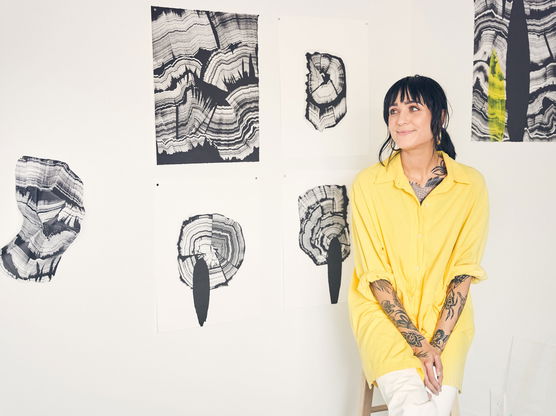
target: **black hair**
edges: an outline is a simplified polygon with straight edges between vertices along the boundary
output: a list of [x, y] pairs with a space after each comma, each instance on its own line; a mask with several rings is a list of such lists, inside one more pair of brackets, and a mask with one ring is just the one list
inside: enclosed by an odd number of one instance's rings
[[[442, 87], [434, 80], [425, 76], [416, 75], [403, 78], [394, 83], [387, 92], [384, 99], [383, 112], [384, 121], [388, 126], [389, 108], [394, 104], [399, 93], [401, 101], [404, 101], [406, 97], [421, 104], [425, 104], [431, 112], [431, 129], [433, 136], [433, 140], [435, 151], [441, 150], [447, 153], [452, 159], [456, 158], [455, 148], [449, 135], [447, 129], [449, 118], [447, 99]], [[395, 143], [389, 131], [387, 139], [383, 144], [379, 152], [379, 157], [380, 163], [384, 166], [382, 162], [382, 154], [387, 147], [391, 148], [390, 156], [395, 152], [401, 150], [395, 148]], [[440, 138], [440, 144], [437, 143]]]

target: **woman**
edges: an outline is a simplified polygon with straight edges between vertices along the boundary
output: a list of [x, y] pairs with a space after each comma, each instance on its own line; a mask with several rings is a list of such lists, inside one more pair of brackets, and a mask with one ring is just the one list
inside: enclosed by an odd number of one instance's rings
[[[482, 174], [475, 169], [455, 161], [456, 153], [447, 131], [448, 113], [446, 96], [438, 83], [429, 78], [417, 75], [400, 79], [388, 91], [384, 100], [384, 119], [388, 126], [389, 137], [380, 150], [379, 162], [361, 171], [356, 177], [350, 193], [355, 269], [349, 295], [350, 321], [359, 348], [366, 380], [378, 386], [389, 408], [389, 415], [429, 415], [448, 416], [457, 394], [461, 391], [465, 359], [474, 334], [473, 309], [469, 292], [470, 284], [486, 279], [486, 274], [480, 264], [487, 236], [489, 211], [487, 189]], [[382, 153], [388, 145], [393, 150], [385, 165], [382, 160]]]

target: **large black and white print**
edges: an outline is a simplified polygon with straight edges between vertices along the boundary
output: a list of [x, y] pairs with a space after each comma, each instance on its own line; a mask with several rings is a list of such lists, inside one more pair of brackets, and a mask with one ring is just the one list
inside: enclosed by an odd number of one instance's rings
[[155, 110], [157, 165], [176, 164], [230, 162], [251, 162], [259, 160], [259, 82], [258, 57], [258, 15], [252, 15], [157, 7], [151, 7]]
[[556, 141], [556, 3], [552, 0], [475, 0], [474, 64], [472, 118], [472, 136], [474, 140], [499, 142], [544, 141]]

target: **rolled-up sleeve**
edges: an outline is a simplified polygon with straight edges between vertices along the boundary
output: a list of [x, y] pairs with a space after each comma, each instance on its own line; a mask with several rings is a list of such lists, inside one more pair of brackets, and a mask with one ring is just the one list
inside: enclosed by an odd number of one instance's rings
[[357, 289], [362, 295], [371, 300], [375, 300], [371, 290], [369, 284], [377, 280], [382, 279], [389, 281], [396, 290], [396, 287], [391, 267], [389, 263], [382, 235], [381, 234], [376, 213], [372, 206], [372, 201], [364, 193], [357, 178], [352, 185], [350, 192], [351, 212], [352, 234], [355, 273], [359, 281]]
[[453, 255], [454, 261], [449, 273], [450, 280], [459, 275], [468, 275], [473, 277], [471, 283], [478, 283], [487, 279], [487, 274], [481, 265], [481, 263], [488, 236], [489, 220], [489, 201], [487, 187], [481, 175], [481, 181], [477, 186], [477, 190], [475, 199], [471, 209], [463, 225], [455, 245]]

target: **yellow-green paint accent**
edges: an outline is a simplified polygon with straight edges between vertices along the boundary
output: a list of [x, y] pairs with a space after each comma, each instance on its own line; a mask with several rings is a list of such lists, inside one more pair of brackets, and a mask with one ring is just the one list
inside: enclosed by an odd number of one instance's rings
[[488, 122], [491, 141], [503, 141], [504, 133], [506, 122], [506, 107], [505, 84], [505, 80], [494, 48], [490, 60], [490, 64], [488, 80]]

